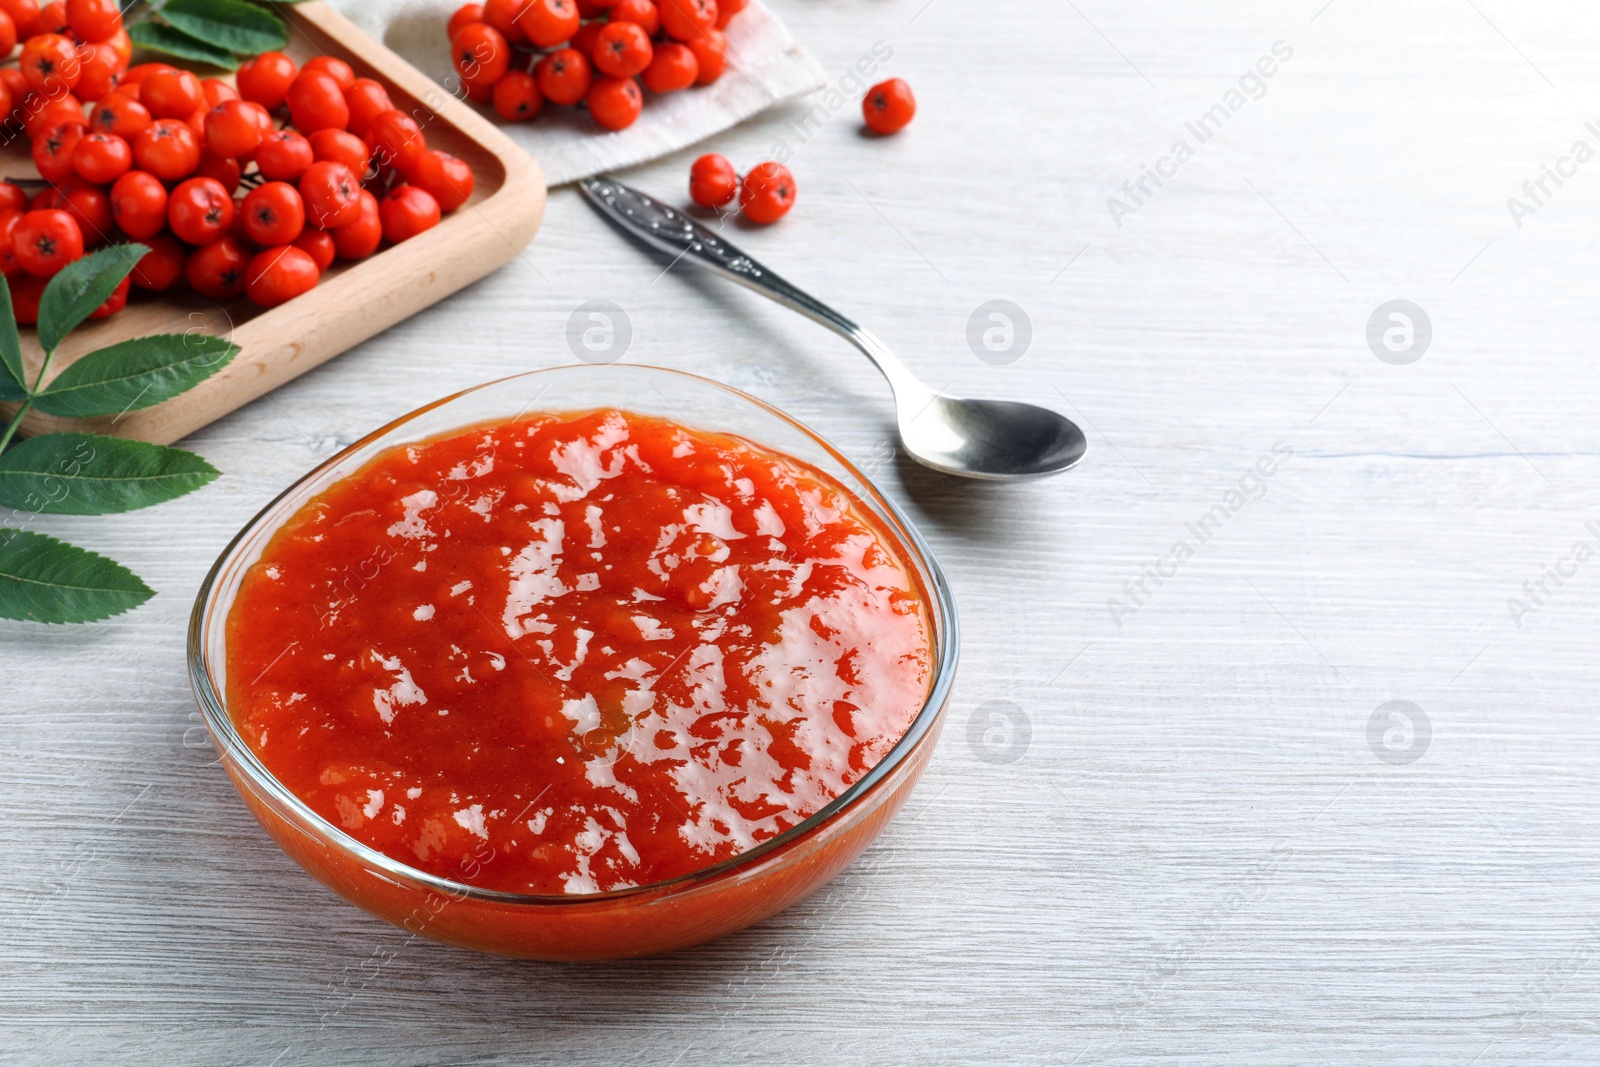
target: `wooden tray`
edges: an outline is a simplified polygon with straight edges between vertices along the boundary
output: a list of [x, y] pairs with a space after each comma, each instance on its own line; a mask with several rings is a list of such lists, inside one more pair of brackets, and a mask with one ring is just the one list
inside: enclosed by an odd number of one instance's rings
[[[433, 229], [362, 261], [336, 263], [313, 290], [271, 310], [258, 309], [242, 298], [221, 305], [185, 288], [181, 293], [135, 296], [125, 310], [104, 321], [84, 324], [58, 350], [51, 367], [52, 377], [84, 353], [132, 336], [197, 330], [230, 338], [242, 348], [227, 368], [188, 392], [163, 403], [114, 418], [64, 419], [30, 410], [19, 430], [25, 434], [77, 429], [168, 444], [260, 396], [509, 262], [531, 241], [541, 219], [545, 201], [544, 175], [534, 160], [483, 117], [321, 2], [273, 6], [290, 24], [289, 52], [298, 62], [320, 53], [346, 59], [357, 73], [383, 82], [396, 106], [417, 116], [431, 147], [446, 151], [470, 164], [476, 177], [473, 197]], [[26, 142], [20, 139], [0, 150], [0, 175], [37, 177]], [[30, 328], [23, 328], [23, 356], [31, 378], [43, 355]], [[0, 410], [8, 416], [17, 405], [7, 403]]]

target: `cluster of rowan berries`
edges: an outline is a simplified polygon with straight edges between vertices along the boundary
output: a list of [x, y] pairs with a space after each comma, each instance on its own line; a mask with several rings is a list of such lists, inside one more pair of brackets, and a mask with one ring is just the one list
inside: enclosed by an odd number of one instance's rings
[[414, 117], [394, 107], [383, 85], [333, 57], [316, 56], [301, 67], [281, 52], [265, 52], [240, 66], [235, 86], [163, 63], [128, 65], [131, 49], [116, 0], [56, 0], [40, 10], [34, 0], [0, 0], [0, 56], [10, 55], [18, 27], [26, 27], [17, 68], [0, 68], [0, 104], [7, 131], [26, 135], [43, 186], [32, 194], [15, 182], [0, 183], [0, 269], [8, 279], [18, 322], [34, 322], [45, 281], [94, 246], [133, 239], [149, 249], [112, 297], [90, 317], [106, 317], [126, 305], [130, 285], [159, 293], [184, 281], [197, 292], [218, 300], [245, 295], [258, 306], [273, 307], [313, 288], [336, 259], [358, 259], [431, 228], [470, 197], [475, 183], [471, 169], [459, 159], [429, 148]]
[[450, 18], [447, 29], [455, 67], [469, 99], [492, 105], [498, 115], [512, 121], [533, 119], [545, 103], [586, 107], [597, 124], [608, 131], [627, 128], [639, 117], [645, 101], [643, 87], [653, 93], [666, 93], [715, 82], [726, 68], [727, 39], [723, 31], [749, 0], [487, 0], [465, 4]]

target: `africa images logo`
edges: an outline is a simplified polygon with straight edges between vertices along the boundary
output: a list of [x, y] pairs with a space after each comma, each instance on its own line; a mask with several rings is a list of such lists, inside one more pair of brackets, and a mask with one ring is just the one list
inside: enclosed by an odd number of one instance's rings
[[1178, 538], [1164, 556], [1142, 568], [1139, 577], [1126, 580], [1121, 588], [1125, 598], [1112, 597], [1107, 600], [1107, 608], [1115, 625], [1120, 629], [1125, 620], [1147, 605], [1155, 593], [1219, 533], [1228, 522], [1251, 502], [1265, 498], [1268, 493], [1268, 482], [1294, 454], [1292, 446], [1281, 440], [1272, 445], [1271, 453], [1261, 456], [1253, 466], [1245, 470], [1217, 501], [1196, 518], [1185, 524], [1186, 537]]
[[[1546, 206], [1565, 185], [1565, 179], [1576, 178], [1580, 168], [1595, 158], [1596, 150], [1588, 141], [1580, 137], [1574, 141], [1567, 153], [1557, 158], [1553, 166], [1548, 163], [1542, 164], [1540, 175], [1523, 182], [1521, 188], [1522, 197], [1514, 195], [1507, 198], [1506, 205], [1512, 221], [1518, 229], [1523, 227], [1526, 219], [1533, 216]], [[1593, 119], [1584, 124], [1583, 130], [1600, 141], [1600, 127]]]
[[1584, 527], [1586, 537], [1575, 540], [1568, 551], [1550, 564], [1543, 566], [1539, 578], [1523, 581], [1520, 595], [1507, 598], [1507, 608], [1512, 621], [1519, 630], [1527, 617], [1536, 613], [1554, 598], [1570, 579], [1575, 578], [1580, 568], [1597, 554], [1595, 544], [1600, 544], [1600, 522], [1590, 520]]
[[1263, 98], [1268, 92], [1267, 80], [1294, 56], [1294, 49], [1281, 39], [1271, 44], [1270, 55], [1263, 55], [1237, 79], [1236, 86], [1225, 91], [1220, 100], [1184, 126], [1185, 132], [1195, 141], [1193, 146], [1185, 136], [1177, 138], [1167, 153], [1156, 160], [1154, 167], [1146, 164], [1138, 177], [1124, 182], [1121, 189], [1127, 200], [1112, 196], [1106, 203], [1113, 223], [1120, 229], [1126, 216], [1135, 214], [1152, 199], [1167, 181], [1176, 177], [1181, 167], [1195, 157], [1197, 148], [1212, 140], [1232, 118], [1251, 101]]

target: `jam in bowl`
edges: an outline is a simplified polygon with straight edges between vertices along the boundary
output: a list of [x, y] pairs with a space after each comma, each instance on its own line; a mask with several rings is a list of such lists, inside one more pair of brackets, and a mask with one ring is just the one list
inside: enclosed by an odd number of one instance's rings
[[760, 401], [698, 377], [654, 368], [603, 365], [534, 372], [469, 390], [418, 411], [355, 444], [290, 487], [235, 538], [204, 582], [190, 625], [190, 669], [198, 701], [231, 780], [260, 822], [293, 859], [347, 900], [415, 933], [485, 951], [544, 959], [595, 959], [656, 953], [713, 938], [761, 920], [820, 887], [865, 848], [903, 803], [932, 753], [954, 675], [957, 642], [954, 608], [941, 570], [915, 529], [866, 477], [816, 435]]

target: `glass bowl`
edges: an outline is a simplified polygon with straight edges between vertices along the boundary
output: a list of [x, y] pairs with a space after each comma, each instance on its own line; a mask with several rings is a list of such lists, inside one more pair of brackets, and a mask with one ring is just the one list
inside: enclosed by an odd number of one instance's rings
[[[223, 765], [252, 814], [289, 856], [344, 899], [410, 932], [472, 949], [504, 955], [551, 960], [607, 959], [660, 953], [715, 938], [763, 920], [818, 889], [863, 851], [904, 803], [933, 753], [958, 663], [958, 631], [952, 592], [930, 549], [905, 515], [841, 454], [808, 428], [751, 396], [695, 375], [635, 365], [565, 367], [523, 374], [466, 390], [419, 409], [358, 441], [298, 480], [256, 515], [225, 549], [199, 589], [188, 632], [188, 666], [194, 693]], [[237, 732], [226, 704], [227, 618], [245, 572], [280, 526], [311, 498], [386, 449], [488, 421], [513, 419], [530, 411], [583, 411], [611, 406], [672, 419], [699, 429], [730, 434], [803, 460], [832, 476], [880, 521], [923, 587], [928, 610], [935, 671], [928, 698], [905, 734], [882, 761], [826, 806], [792, 829], [722, 863], [648, 885], [591, 894], [529, 895], [484, 889], [419, 871], [362, 843], [321, 817], [274, 777]]]

